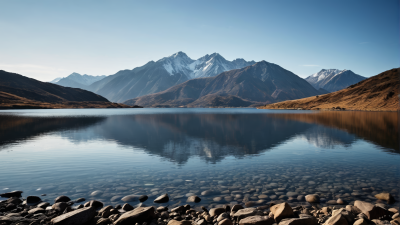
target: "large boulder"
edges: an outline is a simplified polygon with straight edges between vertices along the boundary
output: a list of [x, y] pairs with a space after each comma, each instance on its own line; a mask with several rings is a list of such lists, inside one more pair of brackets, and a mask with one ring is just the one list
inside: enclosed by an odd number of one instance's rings
[[318, 225], [318, 223], [317, 218], [309, 216], [311, 217], [299, 218], [286, 219], [280, 222], [279, 225]]
[[289, 218], [295, 217], [294, 216], [293, 209], [291, 208], [289, 204], [285, 202], [286, 203], [283, 203], [271, 206], [271, 208], [270, 209], [274, 216], [275, 221], [279, 223], [282, 219]]
[[271, 225], [275, 223], [274, 219], [268, 216], [251, 216], [240, 220], [239, 223], [239, 225]]
[[373, 204], [367, 202], [356, 200], [354, 204], [354, 206], [358, 208], [360, 211], [366, 215], [368, 219], [372, 220], [373, 219], [377, 219], [385, 215], [392, 215], [392, 213], [381, 207], [373, 205]]
[[341, 213], [337, 213], [337, 214], [329, 218], [324, 224], [325, 225], [349, 225], [349, 224], [346, 219]]
[[154, 203], [165, 203], [169, 201], [169, 197], [168, 194], [163, 194], [165, 195], [162, 195], [158, 197], [154, 200]]
[[152, 219], [155, 217], [155, 211], [154, 207], [139, 207], [131, 211], [125, 213], [120, 216], [118, 220], [114, 222], [114, 225], [127, 225], [136, 224], [136, 223], [143, 224], [142, 223]]
[[318, 195], [314, 194], [309, 194], [311, 195], [306, 195], [305, 198], [306, 201], [310, 203], [319, 203], [320, 201], [320, 199]]
[[85, 207], [87, 208], [78, 209], [65, 214], [59, 216], [52, 219], [51, 222], [54, 225], [77, 225], [86, 224], [95, 217], [96, 213], [96, 209], [93, 207]]

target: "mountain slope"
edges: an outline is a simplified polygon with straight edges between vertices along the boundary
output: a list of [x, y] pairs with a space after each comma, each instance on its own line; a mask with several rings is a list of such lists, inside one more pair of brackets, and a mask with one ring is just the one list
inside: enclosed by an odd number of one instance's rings
[[105, 75], [100, 76], [82, 75], [78, 73], [73, 73], [68, 76], [64, 78], [57, 78], [50, 83], [52, 83], [60, 85], [66, 87], [80, 88], [83, 89], [88, 90], [88, 86], [106, 77]]
[[295, 100], [281, 102], [260, 107], [264, 109], [299, 109], [297, 108], [306, 109], [338, 109], [357, 110], [390, 111], [399, 111], [399, 94], [400, 82], [399, 78], [400, 72], [398, 68], [390, 70], [386, 71], [378, 75], [371, 77], [356, 84], [351, 85], [345, 89], [328, 94]]
[[345, 88], [351, 85], [359, 82], [367, 78], [363, 77], [354, 73], [350, 70], [346, 70], [328, 69], [329, 70], [324, 69], [319, 72], [308, 77], [306, 79], [312, 86], [318, 90], [318, 89], [322, 88], [330, 92], [332, 92], [340, 90]]
[[128, 107], [123, 105], [112, 103], [103, 97], [88, 91], [75, 88], [64, 87], [59, 85], [43, 82], [17, 74], [0, 70], [0, 109], [11, 108], [88, 108], [99, 107], [103, 108], [108, 107]]
[[231, 61], [226, 60], [220, 55], [216, 53], [202, 57], [197, 60], [190, 59], [184, 52], [178, 52], [168, 57], [162, 58], [156, 62], [151, 61], [143, 66], [135, 68], [132, 70], [123, 70], [111, 76], [105, 78], [90, 85], [87, 89], [108, 98], [110, 101], [122, 102], [133, 98], [163, 91], [173, 86], [194, 78], [209, 77], [215, 76], [222, 72], [234, 69], [242, 68], [246, 66], [252, 65], [256, 62], [252, 61], [248, 62], [242, 59], [238, 59]]
[[301, 96], [306, 97], [321, 94], [316, 90], [305, 80], [275, 64], [262, 61], [253, 65], [240, 69], [232, 70], [224, 72], [214, 77], [193, 79], [172, 87], [162, 92], [144, 96], [123, 102], [129, 105], [134, 105], [141, 104], [147, 107], [178, 107], [183, 105], [189, 107], [214, 107], [221, 106], [230, 107], [248, 106], [256, 104], [260, 104], [298, 98]]

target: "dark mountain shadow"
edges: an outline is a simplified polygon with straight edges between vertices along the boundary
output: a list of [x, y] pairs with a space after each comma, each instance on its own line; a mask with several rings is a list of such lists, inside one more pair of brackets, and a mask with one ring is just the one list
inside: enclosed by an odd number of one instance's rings
[[54, 132], [58, 132], [62, 131], [83, 129], [101, 122], [104, 121], [105, 117], [53, 117], [49, 118], [39, 117], [27, 117], [6, 115], [2, 115], [0, 118], [0, 150], [8, 145], [25, 141], [43, 135]]
[[374, 112], [352, 111], [339, 112], [337, 111], [324, 111], [326, 112], [293, 114], [289, 113], [283, 114], [269, 114], [270, 117], [295, 121], [305, 122], [313, 124], [317, 124], [332, 128], [338, 129], [354, 135], [369, 142], [382, 147], [385, 152], [400, 154], [399, 129], [398, 131], [399, 119], [398, 121], [399, 113], [397, 112]]

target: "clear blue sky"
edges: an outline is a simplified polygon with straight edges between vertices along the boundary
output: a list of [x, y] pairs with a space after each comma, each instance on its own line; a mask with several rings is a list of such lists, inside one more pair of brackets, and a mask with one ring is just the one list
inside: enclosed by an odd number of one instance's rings
[[29, 0], [0, 0], [0, 69], [18, 73], [44, 81], [66, 76], [73, 72], [94, 75], [109, 75], [123, 69], [130, 69], [142, 65], [151, 60], [156, 60], [179, 51], [185, 52], [189, 57], [196, 59], [206, 54], [217, 52], [229, 60], [240, 58], [257, 61], [264, 60], [277, 64], [304, 78], [324, 68], [350, 69], [358, 74], [369, 77], [389, 69], [400, 66], [399, 0], [378, 0], [374, 1], [362, 0], [316, 0], [286, 0], [196, 1], [182, 0], [116, 1], [106, 0], [80, 1], [66, 0], [62, 1], [46, 0], [35, 1]]

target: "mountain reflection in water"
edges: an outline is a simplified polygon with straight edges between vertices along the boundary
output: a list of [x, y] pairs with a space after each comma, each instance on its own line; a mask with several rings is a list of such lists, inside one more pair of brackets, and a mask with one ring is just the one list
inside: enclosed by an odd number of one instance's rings
[[210, 163], [216, 163], [228, 156], [233, 156], [239, 158], [249, 155], [256, 155], [274, 148], [295, 137], [299, 137], [318, 147], [326, 149], [333, 149], [337, 146], [349, 147], [360, 138], [380, 146], [382, 150], [392, 153], [399, 153], [398, 122], [398, 114], [391, 112], [318, 112], [316, 113], [306, 113], [264, 114], [260, 113], [246, 114], [199, 114], [195, 113], [173, 114], [152, 114], [62, 117], [48, 117], [0, 116], [0, 150], [11, 143], [21, 143], [27, 140], [49, 133], [58, 133], [72, 142], [79, 143], [97, 139], [114, 142], [124, 146], [143, 149], [147, 153], [161, 156], [178, 164], [185, 164], [190, 157], [197, 156]]

